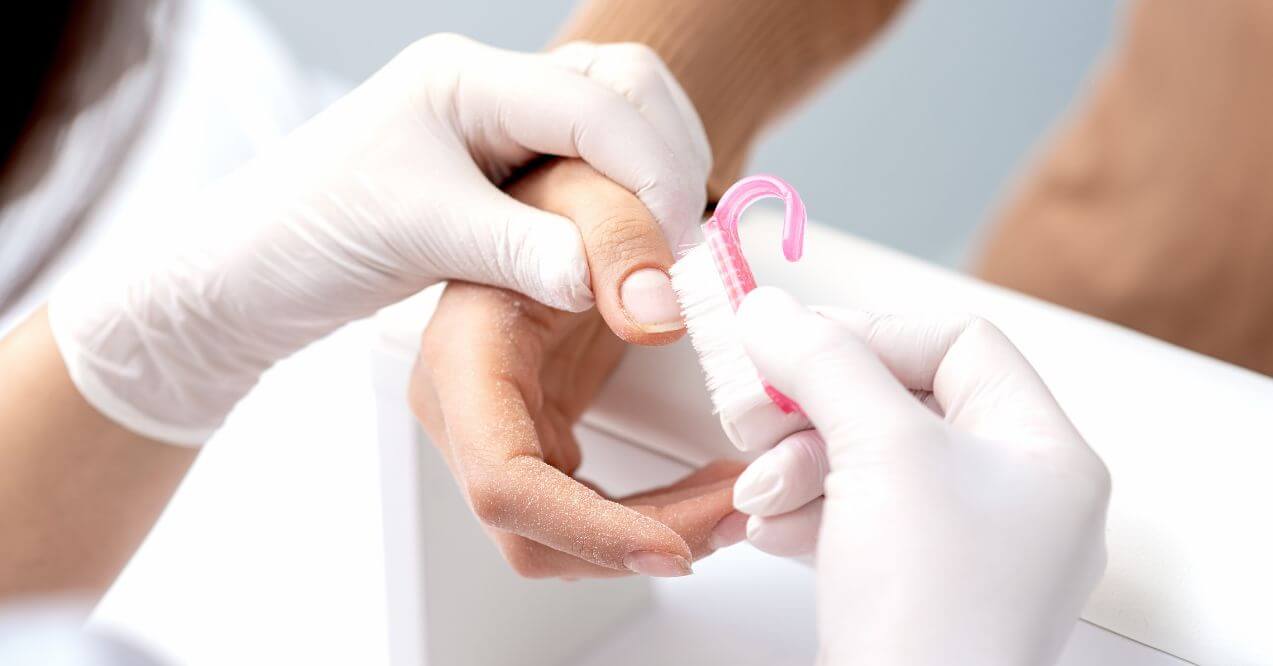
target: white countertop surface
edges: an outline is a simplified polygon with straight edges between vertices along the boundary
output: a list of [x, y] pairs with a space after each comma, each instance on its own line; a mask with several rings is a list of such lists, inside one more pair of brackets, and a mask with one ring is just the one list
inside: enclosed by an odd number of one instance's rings
[[[1273, 490], [1263, 479], [1273, 459], [1273, 380], [1103, 322], [972, 280], [820, 226], [811, 230], [805, 261], [792, 266], [776, 260], [779, 223], [761, 219], [748, 222], [743, 237], [761, 282], [783, 285], [809, 302], [842, 304], [878, 311], [952, 310], [978, 313], [1000, 326], [1034, 363], [1068, 413], [1111, 468], [1115, 487], [1109, 522], [1110, 559], [1107, 574], [1084, 613], [1086, 620], [1119, 634], [1200, 663], [1245, 664], [1273, 663], [1273, 644], [1265, 633], [1268, 600], [1273, 593], [1273, 543], [1263, 525], [1273, 500]], [[631, 350], [585, 422], [672, 457], [695, 463], [731, 453], [709, 411], [692, 352], [683, 344], [666, 349]], [[421, 313], [408, 307], [387, 317], [389, 343], [409, 347], [416, 343]], [[726, 552], [708, 564], [728, 570], [734, 555]], [[1083, 629], [1079, 636], [1098, 636]]]
[[[824, 227], [810, 227], [804, 261], [792, 265], [778, 259], [780, 221], [762, 214], [744, 224], [743, 242], [761, 283], [779, 284], [811, 303], [836, 304], [882, 312], [934, 310], [970, 312], [985, 317], [1003, 329], [1033, 363], [1074, 422], [1111, 469], [1114, 487], [1108, 522], [1109, 566], [1083, 617], [1093, 623], [1201, 664], [1273, 664], [1273, 634], [1268, 633], [1269, 605], [1273, 589], [1273, 531], [1267, 529], [1273, 486], [1267, 480], [1273, 457], [1273, 380], [1128, 330], [965, 277]], [[709, 413], [690, 349], [683, 345], [669, 350], [640, 349], [626, 358], [589, 419], [609, 432], [623, 432], [655, 449], [700, 462], [730, 450]], [[662, 416], [656, 421], [640, 416], [651, 409]]]

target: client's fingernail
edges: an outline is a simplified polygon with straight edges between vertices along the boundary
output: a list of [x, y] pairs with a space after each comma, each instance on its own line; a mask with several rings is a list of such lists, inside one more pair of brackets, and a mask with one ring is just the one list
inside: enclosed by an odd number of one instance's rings
[[690, 564], [684, 557], [651, 551], [635, 551], [625, 556], [624, 563], [629, 569], [638, 574], [656, 577], [675, 577], [689, 575], [692, 571]]
[[620, 288], [620, 304], [631, 320], [646, 332], [655, 333], [678, 330], [684, 327], [679, 307], [669, 276], [661, 270], [654, 268], [644, 268], [634, 272], [625, 279]]
[[730, 546], [740, 542], [746, 538], [746, 528], [748, 516], [739, 512], [732, 512], [720, 520], [711, 533], [709, 540], [710, 547], [714, 550]]
[[778, 498], [783, 489], [781, 475], [767, 465], [752, 463], [739, 477], [735, 483], [733, 497], [735, 508], [745, 513], [755, 515], [764, 515], [769, 506]]

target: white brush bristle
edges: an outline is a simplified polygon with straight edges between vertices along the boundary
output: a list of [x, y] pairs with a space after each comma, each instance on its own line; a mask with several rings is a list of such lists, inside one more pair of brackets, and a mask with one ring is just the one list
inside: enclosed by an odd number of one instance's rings
[[672, 285], [679, 301], [691, 341], [706, 377], [706, 384], [717, 412], [727, 416], [738, 415], [769, 402], [757, 370], [747, 355], [740, 336], [735, 315], [707, 243], [702, 243], [687, 252], [670, 270]]

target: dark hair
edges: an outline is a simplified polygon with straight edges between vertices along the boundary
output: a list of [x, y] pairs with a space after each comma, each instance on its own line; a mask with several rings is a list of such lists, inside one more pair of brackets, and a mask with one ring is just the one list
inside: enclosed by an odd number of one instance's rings
[[81, 0], [42, 0], [24, 4], [19, 16], [0, 23], [0, 62], [8, 64], [6, 77], [7, 101], [0, 105], [0, 168], [0, 179], [6, 173], [20, 148], [21, 141], [30, 125], [40, 116], [40, 111], [53, 82], [66, 67], [74, 41], [76, 9]]
[[[27, 230], [0, 229], [0, 237], [25, 238], [12, 265], [0, 266], [0, 313], [12, 306], [33, 284], [55, 256], [74, 238], [89, 218], [96, 201], [109, 188], [142, 128], [160, 85], [159, 65], [149, 66], [155, 53], [151, 27], [171, 19], [164, 0], [46, 0], [23, 6], [23, 16], [4, 23], [9, 33], [0, 47], [7, 63], [24, 63], [9, 74], [16, 94], [7, 96], [0, 119], [0, 138], [4, 151], [0, 175], [0, 224], [23, 224]], [[130, 71], [146, 72], [139, 94], [124, 97], [135, 106], [115, 108], [132, 116], [131, 126], [122, 131], [114, 130], [81, 166], [83, 172], [72, 175], [80, 191], [69, 195], [62, 208], [29, 215], [24, 209], [8, 209], [9, 205], [37, 187], [63, 153], [59, 143], [82, 112], [97, 104], [120, 104], [119, 84]], [[16, 210], [21, 219], [7, 214]]]

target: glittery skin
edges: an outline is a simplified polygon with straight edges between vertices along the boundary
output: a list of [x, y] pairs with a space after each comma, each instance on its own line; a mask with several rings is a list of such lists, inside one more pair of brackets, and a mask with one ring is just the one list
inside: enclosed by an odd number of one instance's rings
[[[744, 465], [734, 462], [713, 463], [673, 485], [627, 498], [609, 498], [573, 475], [581, 460], [572, 428], [620, 360], [626, 345], [612, 334], [596, 310], [575, 314], [553, 310], [513, 292], [453, 281], [447, 288], [425, 334], [408, 397], [421, 423], [446, 460], [477, 517], [515, 570], [528, 577], [611, 577], [631, 574], [623, 562], [630, 552], [651, 551], [690, 561], [711, 553], [710, 533], [719, 521], [732, 513], [732, 484]], [[539, 175], [553, 170], [541, 169], [512, 191], [519, 200], [566, 215], [553, 196], [566, 188], [553, 187]]]
[[620, 359], [624, 345], [610, 334], [595, 312], [573, 314], [554, 311], [511, 292], [456, 282], [449, 286], [425, 335], [422, 354], [413, 374], [410, 400], [427, 433], [444, 455], [473, 508], [514, 568], [525, 576], [604, 577], [629, 574], [622, 561], [630, 551], [653, 550], [693, 560], [710, 553], [711, 528], [732, 512], [732, 484], [744, 465], [733, 461], [713, 463], [673, 485], [626, 498], [610, 499], [571, 476], [581, 460], [572, 427]]

